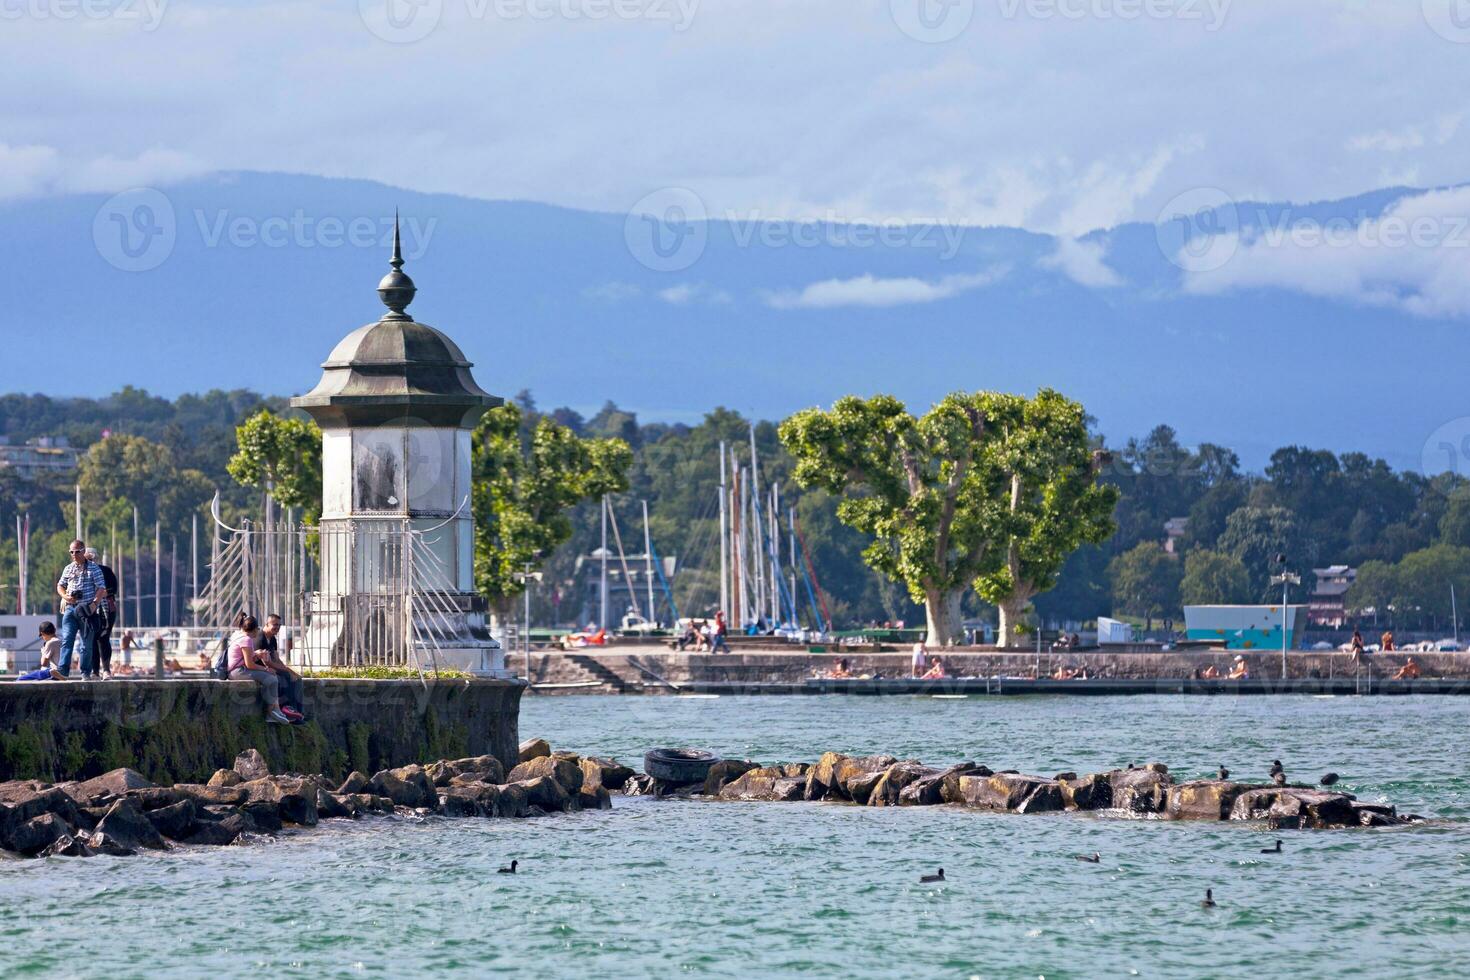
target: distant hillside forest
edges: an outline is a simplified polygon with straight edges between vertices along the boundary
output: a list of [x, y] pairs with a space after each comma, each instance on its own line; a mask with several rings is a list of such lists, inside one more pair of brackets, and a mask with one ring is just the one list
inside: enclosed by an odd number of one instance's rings
[[[1311, 586], [1311, 568], [1343, 563], [1360, 569], [1348, 601], [1349, 609], [1373, 608], [1381, 621], [1409, 628], [1448, 629], [1451, 587], [1470, 598], [1470, 484], [1453, 474], [1394, 473], [1386, 463], [1359, 453], [1288, 447], [1276, 450], [1263, 474], [1242, 473], [1235, 452], [1218, 445], [1182, 446], [1170, 426], [1160, 425], [1144, 437], [1117, 443], [1096, 432], [1095, 442], [1113, 453], [1103, 478], [1120, 488], [1116, 534], [1102, 546], [1085, 546], [1069, 557], [1056, 588], [1035, 598], [1035, 609], [1046, 625], [1077, 624], [1104, 614], [1176, 619], [1185, 603], [1268, 601], [1280, 595], [1268, 583], [1277, 553], [1304, 581], [1293, 602]], [[133, 508], [138, 508], [145, 593], [151, 594], [154, 520], [161, 523], [164, 594], [176, 568], [180, 595], [187, 593], [190, 520], [198, 515], [202, 555], [208, 560], [209, 501], [218, 487], [229, 519], [259, 514], [261, 493], [238, 486], [226, 473], [238, 423], [262, 407], [285, 414], [285, 400], [237, 390], [183, 396], [172, 402], [129, 387], [102, 399], [54, 399], [41, 395], [0, 395], [0, 433], [12, 447], [33, 438], [62, 436], [84, 453], [79, 473], [26, 480], [0, 467], [0, 605], [13, 612], [17, 579], [15, 517], [20, 512], [31, 517], [31, 608], [48, 608], [72, 531], [74, 483], [80, 481], [88, 537], [103, 550], [112, 544], [132, 558]], [[624, 439], [634, 452], [630, 491], [614, 501], [627, 553], [642, 553], [641, 500], [648, 502], [656, 551], [679, 560], [671, 588], [682, 615], [711, 613], [718, 602], [718, 444], [723, 439], [749, 458], [750, 422], [734, 411], [716, 407], [697, 425], [646, 423], [610, 402], [589, 419], [566, 407], [546, 414], [580, 434]], [[868, 540], [838, 522], [833, 498], [796, 487], [773, 421], [758, 421], [754, 429], [764, 483], [779, 482], [783, 501], [795, 506], [812, 565], [837, 627], [901, 621], [922, 626], [923, 612], [903, 590], [867, 567], [860, 556]], [[582, 559], [599, 546], [599, 513], [595, 501], [573, 511], [574, 537], [547, 561], [545, 582], [533, 590], [533, 618], [538, 624], [569, 623], [582, 612], [593, 572]], [[967, 616], [994, 619], [994, 612], [971, 593], [964, 604]], [[541, 416], [529, 391], [516, 396], [529, 426]], [[1188, 519], [1167, 551], [1165, 523], [1175, 518]]]

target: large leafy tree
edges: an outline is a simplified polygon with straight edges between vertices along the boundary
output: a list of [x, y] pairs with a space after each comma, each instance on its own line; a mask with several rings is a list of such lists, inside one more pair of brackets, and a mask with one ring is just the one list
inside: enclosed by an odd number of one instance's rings
[[579, 502], [626, 490], [633, 452], [622, 439], [584, 438], [548, 417], [538, 417], [532, 425], [523, 425], [523, 408], [512, 401], [486, 412], [474, 435], [472, 501], [476, 534], [474, 567], [476, 586], [487, 598], [500, 622], [509, 617], [515, 600], [527, 586], [521, 576], [527, 564], [537, 568], [573, 534], [568, 511]]
[[1132, 615], [1153, 618], [1172, 616], [1180, 607], [1181, 562], [1175, 556], [1168, 554], [1157, 542], [1143, 542], [1111, 561], [1109, 572], [1112, 581], [1115, 607], [1120, 611]]
[[84, 497], [84, 515], [104, 514], [107, 521], [115, 520], [118, 514], [130, 512], [132, 505], [137, 505], [142, 520], [148, 525], [157, 520], [172, 533], [187, 528], [190, 514], [210, 499], [213, 488], [207, 477], [199, 471], [179, 466], [173, 452], [169, 447], [140, 436], [113, 435], [94, 443], [80, 459], [78, 478]]
[[1092, 450], [1083, 406], [1049, 389], [1043, 389], [1033, 398], [996, 394], [983, 395], [983, 407], [992, 436], [992, 458], [1001, 483], [1003, 511], [1003, 549], [998, 567], [981, 572], [975, 583], [981, 597], [999, 608], [999, 645], [1008, 647], [1018, 642], [1017, 628], [1033, 597], [1052, 588], [1067, 558], [1083, 544], [1101, 544], [1115, 531], [1113, 512], [1120, 493], [1115, 486], [1100, 484], [1098, 479], [1107, 455]]
[[1191, 551], [1185, 556], [1183, 577], [1179, 588], [1182, 605], [1239, 604], [1248, 603], [1252, 598], [1249, 579], [1245, 566], [1235, 557], [1207, 549], [1199, 548]]
[[1275, 559], [1278, 554], [1286, 556], [1286, 569], [1300, 574], [1309, 571], [1309, 559], [1296, 523], [1290, 511], [1281, 507], [1245, 506], [1233, 512], [1227, 520], [1225, 529], [1218, 541], [1218, 550], [1234, 557], [1242, 563], [1250, 580], [1251, 593], [1258, 601], [1271, 598], [1274, 593], [1268, 579], [1280, 570]]
[[959, 635], [961, 598], [974, 580], [1001, 560], [1006, 509], [1000, 472], [988, 447], [991, 438], [984, 410], [986, 394], [950, 394], [920, 418], [910, 414], [901, 401], [889, 396], [841, 398], [829, 411], [813, 408], [795, 414], [780, 425], [780, 438], [796, 461], [794, 477], [803, 487], [819, 487], [841, 498], [837, 511], [841, 521], [874, 538], [861, 554], [869, 566], [906, 586], [913, 600], [925, 604], [930, 642], [941, 646]]
[[314, 422], [304, 419], [282, 417], [263, 407], [236, 428], [237, 451], [227, 463], [227, 471], [240, 485], [263, 488], [281, 506], [302, 508], [305, 520], [310, 524], [320, 515], [322, 496], [321, 432]]

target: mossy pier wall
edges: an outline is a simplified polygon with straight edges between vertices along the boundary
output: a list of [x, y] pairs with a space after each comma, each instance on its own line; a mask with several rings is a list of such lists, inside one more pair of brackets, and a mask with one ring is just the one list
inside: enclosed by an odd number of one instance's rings
[[273, 771], [344, 776], [352, 770], [367, 772], [438, 759], [493, 754], [509, 769], [517, 762], [519, 701], [525, 684], [517, 681], [466, 679], [427, 681], [311, 679], [304, 681], [306, 723], [288, 726], [265, 723], [256, 683], [245, 681], [191, 680], [138, 680], [0, 683], [0, 781], [16, 779], [59, 781], [87, 778], [126, 765], [158, 783], [203, 782], [218, 768], [228, 768], [238, 753], [253, 746], [264, 754]]

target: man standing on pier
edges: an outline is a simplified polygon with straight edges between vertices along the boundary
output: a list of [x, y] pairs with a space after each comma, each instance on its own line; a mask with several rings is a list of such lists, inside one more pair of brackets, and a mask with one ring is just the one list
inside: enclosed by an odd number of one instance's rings
[[100, 566], [86, 558], [84, 541], [79, 539], [71, 541], [69, 549], [71, 561], [64, 569], [56, 586], [62, 608], [60, 673], [69, 677], [74, 648], [80, 641], [81, 647], [81, 668], [84, 676], [91, 671], [95, 655], [94, 646], [96, 606], [99, 600], [106, 601], [108, 593]]

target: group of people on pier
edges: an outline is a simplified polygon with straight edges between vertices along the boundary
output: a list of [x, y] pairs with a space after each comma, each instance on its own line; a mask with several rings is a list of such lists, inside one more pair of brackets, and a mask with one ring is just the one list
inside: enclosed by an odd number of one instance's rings
[[301, 677], [282, 660], [279, 640], [282, 618], [276, 614], [268, 615], [263, 626], [254, 615], [242, 611], [237, 616], [223, 652], [219, 672], [230, 679], [254, 681], [258, 684], [267, 722], [273, 724], [297, 724], [304, 721]]
[[70, 676], [74, 660], [79, 660], [82, 678], [112, 677], [111, 660], [111, 636], [117, 617], [118, 578], [112, 570], [99, 562], [97, 551], [78, 538], [69, 545], [70, 561], [62, 571], [56, 586], [61, 611], [59, 632], [57, 625], [49, 621], [43, 622], [38, 629], [43, 651], [39, 667], [20, 676], [19, 680], [62, 680]]

